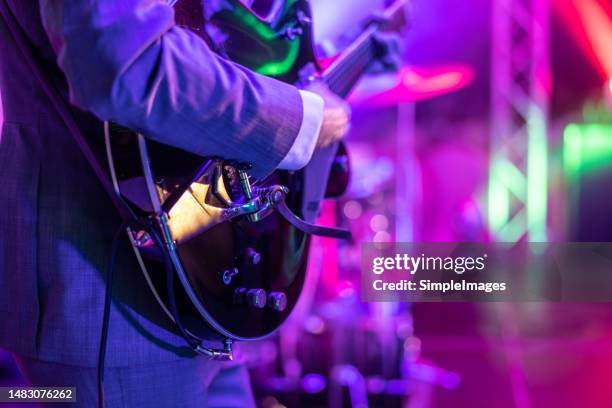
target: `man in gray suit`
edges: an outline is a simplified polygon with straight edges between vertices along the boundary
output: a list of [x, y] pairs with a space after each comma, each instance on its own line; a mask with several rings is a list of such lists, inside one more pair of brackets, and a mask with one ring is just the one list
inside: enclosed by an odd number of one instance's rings
[[[326, 91], [308, 92], [254, 73], [215, 55], [201, 38], [175, 25], [173, 9], [161, 0], [5, 0], [45, 65], [48, 76], [57, 80], [73, 105], [73, 116], [92, 145], [101, 147], [101, 120], [111, 120], [140, 132], [154, 140], [205, 156], [216, 156], [252, 163], [254, 176], [264, 176], [276, 168], [297, 169], [307, 164], [314, 149], [342, 137], [348, 123], [348, 113], [344, 103]], [[96, 369], [104, 293], [104, 275], [113, 234], [121, 222], [113, 206], [19, 52], [6, 25], [0, 22], [0, 78], [4, 115], [0, 153], [0, 173], [3, 177], [0, 210], [0, 347], [12, 351], [25, 376], [36, 386], [77, 386], [77, 406], [90, 407], [96, 404]], [[254, 404], [244, 369], [238, 365], [226, 365], [194, 356], [151, 296], [127, 244], [119, 253], [110, 322], [106, 367], [106, 402], [108, 407], [173, 406], [249, 406]]]

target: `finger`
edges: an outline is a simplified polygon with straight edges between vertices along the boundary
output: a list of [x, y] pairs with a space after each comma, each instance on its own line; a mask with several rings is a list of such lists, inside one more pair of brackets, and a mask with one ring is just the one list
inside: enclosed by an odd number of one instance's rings
[[349, 122], [352, 116], [352, 109], [350, 105], [347, 101], [343, 100], [342, 101], [342, 107], [346, 116]]
[[345, 126], [342, 129], [340, 133], [340, 136], [336, 139], [338, 140], [343, 139], [350, 131], [351, 127], [350, 122], [347, 122]]
[[346, 125], [349, 121], [346, 115], [342, 114], [341, 115], [337, 115], [326, 117], [324, 123], [325, 121], [325, 126], [329, 128], [336, 128], [341, 127]]
[[325, 147], [330, 144], [333, 140], [333, 132], [326, 132], [321, 135], [321, 136], [317, 142], [316, 147], [321, 148]]

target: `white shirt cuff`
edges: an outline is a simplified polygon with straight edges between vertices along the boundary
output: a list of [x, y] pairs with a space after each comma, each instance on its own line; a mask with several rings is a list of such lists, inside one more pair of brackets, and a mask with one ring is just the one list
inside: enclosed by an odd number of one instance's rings
[[277, 168], [287, 170], [298, 170], [306, 166], [310, 160], [314, 151], [323, 120], [324, 102], [320, 96], [312, 92], [299, 90], [302, 101], [303, 109], [303, 118], [301, 126], [297, 136], [291, 148]]

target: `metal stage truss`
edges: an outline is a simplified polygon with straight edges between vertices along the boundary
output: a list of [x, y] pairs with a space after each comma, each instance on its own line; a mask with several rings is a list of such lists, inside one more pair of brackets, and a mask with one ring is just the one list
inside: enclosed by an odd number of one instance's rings
[[493, 0], [492, 22], [491, 107], [490, 127], [491, 131], [490, 160], [488, 195], [488, 215], [490, 232], [494, 241], [515, 242], [524, 239], [534, 242], [547, 241], [547, 222], [548, 170], [547, 143], [549, 100], [550, 95], [549, 22], [550, 0]]

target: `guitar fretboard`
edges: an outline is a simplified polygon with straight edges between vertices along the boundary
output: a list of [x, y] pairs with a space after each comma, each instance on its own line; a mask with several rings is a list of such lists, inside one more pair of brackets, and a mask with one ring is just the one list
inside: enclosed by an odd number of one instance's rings
[[370, 27], [365, 31], [352, 43], [350, 47], [343, 52], [322, 74], [322, 79], [328, 86], [330, 90], [342, 97], [346, 97], [359, 79], [378, 55], [378, 48], [373, 38], [374, 34], [378, 29], [375, 27]]
[[401, 26], [405, 25], [405, 10], [408, 0], [396, 0], [384, 11], [383, 18], [380, 22], [371, 24], [328, 68], [323, 71], [322, 75], [322, 79], [332, 91], [342, 97], [346, 97], [350, 92], [356, 83], [368, 68], [373, 61], [380, 56], [380, 48], [374, 38], [375, 33], [381, 29], [381, 24], [387, 26], [393, 26], [394, 22]]

